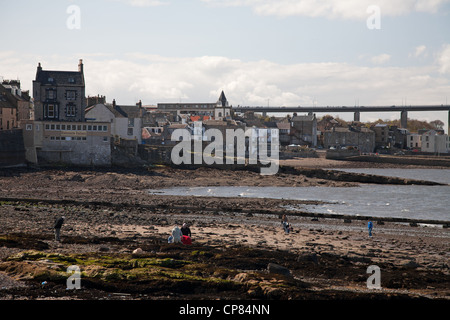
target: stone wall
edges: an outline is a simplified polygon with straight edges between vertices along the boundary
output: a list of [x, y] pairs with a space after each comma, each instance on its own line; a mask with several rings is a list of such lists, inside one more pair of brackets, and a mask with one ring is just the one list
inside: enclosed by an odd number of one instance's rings
[[111, 166], [111, 148], [110, 137], [105, 141], [104, 136], [87, 135], [86, 140], [54, 141], [48, 141], [45, 143], [45, 147], [37, 150], [38, 164], [62, 164], [86, 166]]
[[26, 164], [25, 151], [23, 136], [23, 133], [21, 129], [13, 129], [11, 130], [0, 130], [0, 167], [17, 166]]

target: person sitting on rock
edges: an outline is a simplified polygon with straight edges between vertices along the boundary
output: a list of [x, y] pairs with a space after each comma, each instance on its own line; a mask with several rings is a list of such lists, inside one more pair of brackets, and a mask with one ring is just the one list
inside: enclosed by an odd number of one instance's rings
[[182, 234], [182, 235], [192, 237], [191, 235], [191, 231], [189, 227], [186, 223], [183, 223], [181, 230]]
[[181, 231], [179, 227], [177, 226], [175, 226], [172, 230], [172, 235], [174, 244], [175, 243], [180, 243], [181, 241], [182, 232]]

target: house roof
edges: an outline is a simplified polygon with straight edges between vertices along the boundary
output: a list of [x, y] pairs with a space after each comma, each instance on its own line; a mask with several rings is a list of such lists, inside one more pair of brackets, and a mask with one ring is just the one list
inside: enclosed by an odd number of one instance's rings
[[140, 118], [142, 109], [137, 106], [131, 105], [127, 106], [123, 105], [114, 105], [107, 103], [105, 104], [97, 104], [87, 108], [86, 113], [98, 106], [103, 106], [107, 108], [117, 119], [117, 117], [134, 118]]
[[223, 91], [223, 89], [218, 100], [218, 104], [220, 102], [222, 107], [224, 107], [228, 106], [228, 102]]
[[168, 128], [171, 129], [176, 129], [180, 128], [182, 129], [187, 127], [189, 125], [180, 123], [173, 123], [175, 124], [170, 124]]
[[47, 70], [43, 70], [39, 62], [37, 69], [35, 81], [39, 82], [45, 85], [47, 84], [52, 85], [84, 85], [84, 75], [82, 69], [82, 64], [78, 66], [81, 67], [81, 72], [80, 69], [77, 71], [65, 71]]
[[291, 120], [292, 121], [313, 121], [315, 119], [315, 115], [303, 115], [301, 116], [293, 116]]
[[115, 109], [125, 117], [130, 118], [137, 118], [141, 117], [143, 109], [138, 106], [134, 105], [117, 105], [116, 104]]
[[283, 129], [285, 130], [289, 130], [291, 127], [290, 123], [284, 122], [277, 122], [276, 124], [278, 129], [283, 130]]

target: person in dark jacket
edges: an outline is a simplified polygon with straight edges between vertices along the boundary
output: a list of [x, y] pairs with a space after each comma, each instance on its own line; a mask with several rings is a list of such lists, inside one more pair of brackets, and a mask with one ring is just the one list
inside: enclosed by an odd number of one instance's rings
[[64, 222], [65, 218], [63, 215], [62, 217], [61, 217], [57, 219], [56, 220], [54, 224], [55, 236], [55, 240], [59, 242], [60, 240], [60, 230]]
[[191, 237], [191, 231], [190, 229], [186, 223], [183, 223], [183, 225], [181, 229], [182, 235], [188, 236]]

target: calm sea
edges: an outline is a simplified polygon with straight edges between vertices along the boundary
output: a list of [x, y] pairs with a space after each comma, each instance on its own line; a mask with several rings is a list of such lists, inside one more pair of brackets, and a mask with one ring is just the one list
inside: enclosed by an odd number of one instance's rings
[[398, 217], [416, 219], [428, 219], [450, 221], [450, 173], [450, 169], [341, 169], [345, 171], [407, 178], [440, 182], [449, 184], [445, 186], [422, 186], [414, 185], [408, 186], [386, 185], [363, 185], [356, 187], [224, 187], [180, 187], [157, 190], [150, 190], [150, 193], [173, 195], [233, 197], [271, 198], [280, 199], [313, 200], [320, 200], [328, 203], [319, 205], [305, 205], [295, 208], [286, 208], [292, 210], [305, 210], [309, 212], [385, 217]]

